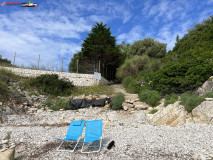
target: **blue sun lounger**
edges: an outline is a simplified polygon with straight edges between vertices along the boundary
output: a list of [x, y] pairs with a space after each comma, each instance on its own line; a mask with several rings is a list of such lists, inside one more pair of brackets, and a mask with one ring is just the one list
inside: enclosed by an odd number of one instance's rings
[[[61, 141], [62, 141], [62, 142], [57, 149], [57, 151], [61, 151], [74, 152], [74, 151], [78, 144], [80, 140], [84, 126], [85, 122], [85, 120], [81, 120], [83, 121], [72, 121], [70, 125], [65, 138], [63, 139], [56, 139]], [[73, 149], [73, 150], [60, 149], [61, 145], [65, 142], [70, 142], [68, 141], [75, 143], [76, 143]]]
[[[91, 121], [87, 121], [86, 124], [86, 129], [85, 134], [84, 141], [80, 141], [83, 142], [83, 147], [82, 145], [81, 153], [88, 153], [99, 152], [101, 150], [102, 136], [102, 120], [95, 120]], [[91, 151], [90, 152], [89, 148], [96, 148], [97, 146], [98, 150], [94, 150], [94, 149]], [[95, 142], [99, 142], [99, 146], [94, 145]], [[89, 147], [88, 148], [88, 151], [85, 151], [85, 146]]]

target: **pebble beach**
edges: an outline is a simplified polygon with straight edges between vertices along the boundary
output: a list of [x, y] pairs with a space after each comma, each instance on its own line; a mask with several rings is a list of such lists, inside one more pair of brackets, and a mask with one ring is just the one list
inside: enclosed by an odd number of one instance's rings
[[[145, 120], [146, 111], [142, 110], [132, 112], [118, 111], [114, 111], [107, 109], [95, 107], [91, 109], [90, 108], [80, 109], [76, 111], [67, 110], [69, 111], [46, 112], [29, 115], [8, 115], [6, 122], [1, 125], [0, 130], [0, 139], [2, 139], [7, 131], [12, 131], [11, 137], [16, 142], [15, 158], [16, 160], [29, 159], [66, 160], [70, 159], [75, 160], [82, 160], [86, 159], [97, 160], [144, 160], [167, 160], [169, 159], [174, 160], [193, 159], [193, 155], [200, 153], [212, 153], [213, 149], [213, 125], [188, 123], [177, 127], [172, 127], [164, 125], [156, 126], [147, 123], [146, 118]], [[84, 154], [80, 152], [82, 144], [80, 143], [74, 153], [56, 151], [57, 146], [61, 143], [55, 139], [58, 138], [65, 138], [71, 120], [84, 120], [103, 119], [103, 141], [101, 151], [98, 153]], [[115, 146], [110, 150], [107, 149], [107, 145], [113, 140], [115, 141]]]

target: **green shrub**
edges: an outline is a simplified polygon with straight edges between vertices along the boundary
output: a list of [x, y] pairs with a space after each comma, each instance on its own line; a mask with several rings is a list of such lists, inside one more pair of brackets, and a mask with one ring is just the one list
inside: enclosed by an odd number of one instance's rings
[[154, 114], [159, 111], [156, 109], [154, 109], [150, 111], [149, 114]]
[[4, 97], [8, 97], [9, 91], [8, 93], [8, 88], [7, 84], [2, 81], [0, 81], [0, 99], [2, 97], [6, 98]]
[[56, 105], [54, 105], [49, 108], [55, 111], [57, 111], [61, 109], [67, 110], [70, 109], [70, 105], [69, 102], [67, 102], [62, 99], [58, 99], [55, 104]]
[[65, 96], [69, 95], [73, 92], [74, 88], [74, 86], [71, 82], [63, 80], [58, 78], [58, 75], [42, 75], [35, 78], [31, 78], [28, 80], [28, 84], [47, 94], [48, 94], [56, 96]]
[[122, 84], [126, 89], [128, 86], [134, 78], [132, 76], [128, 76], [126, 77], [122, 80]]
[[45, 105], [49, 106], [48, 107], [52, 105], [53, 103], [52, 99], [51, 98], [47, 98], [45, 102]]
[[130, 84], [129, 84], [127, 88], [127, 92], [132, 93], [140, 93], [140, 91], [146, 88], [144, 85], [144, 77], [143, 79], [145, 72], [146, 71], [141, 71], [137, 76], [136, 78], [132, 80]]
[[124, 79], [125, 77], [130, 76], [136, 77], [139, 72], [143, 69], [144, 65], [148, 63], [149, 59], [149, 57], [147, 56], [136, 56], [138, 55], [134, 56], [130, 58], [125, 60], [124, 64], [120, 66], [117, 70], [116, 77], [120, 80]]
[[10, 61], [7, 59], [3, 59], [1, 55], [0, 56], [0, 65], [5, 66], [11, 66], [11, 61]]
[[213, 98], [213, 91], [209, 92], [208, 92], [201, 97], [208, 98]]
[[143, 101], [152, 106], [157, 106], [162, 97], [161, 96], [159, 93], [159, 92], [151, 90], [145, 89], [143, 90], [139, 93], [140, 102], [141, 101]]
[[5, 69], [0, 69], [0, 74], [3, 75], [7, 76], [12, 79], [17, 80], [23, 79], [18, 75], [17, 75], [10, 71]]
[[75, 89], [73, 93], [71, 94], [74, 96], [83, 95], [81, 94], [88, 95], [100, 94], [111, 95], [112, 93], [112, 88], [106, 85], [94, 85], [92, 86], [81, 87], [75, 88]]
[[120, 92], [116, 94], [113, 98], [111, 103], [110, 103], [113, 110], [117, 110], [122, 109], [122, 104], [124, 101], [124, 99], [125, 101], [124, 94]]
[[192, 59], [188, 59], [176, 62], [170, 63], [166, 65], [161, 69], [155, 72], [146, 75], [145, 77], [146, 83], [147, 81], [146, 86], [153, 89], [158, 91], [164, 94], [177, 93], [182, 93], [189, 90], [191, 91], [203, 84], [213, 73], [213, 63], [209, 63], [207, 60], [199, 58], [194, 58]]
[[180, 100], [181, 101], [180, 104], [184, 106], [186, 111], [190, 113], [193, 109], [199, 105], [202, 101], [204, 101], [205, 98], [203, 97], [199, 97], [198, 95], [190, 93], [191, 92], [186, 92], [182, 94]]
[[170, 97], [170, 95], [166, 95], [165, 98], [164, 106], [166, 107], [166, 106], [170, 104], [174, 104], [178, 99], [178, 95], [174, 94], [173, 93]]

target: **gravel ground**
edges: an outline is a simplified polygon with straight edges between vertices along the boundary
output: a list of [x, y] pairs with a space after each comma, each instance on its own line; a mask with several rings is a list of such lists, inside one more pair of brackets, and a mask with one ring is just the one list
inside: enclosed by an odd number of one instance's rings
[[[138, 160], [156, 160], [181, 159], [179, 160], [188, 159], [193, 159], [192, 156], [196, 153], [213, 152], [213, 125], [201, 124], [187, 124], [178, 127], [160, 126], [155, 126], [148, 124], [145, 120], [145, 111], [135, 111], [134, 113], [130, 113], [123, 111], [112, 111], [101, 108], [96, 108], [94, 109], [82, 109], [78, 111], [68, 111], [48, 112], [32, 115], [25, 115], [21, 116], [17, 115], [12, 115], [8, 116], [8, 121], [0, 127], [0, 139], [2, 139], [8, 130], [12, 130], [12, 137], [15, 141], [17, 145], [16, 150], [16, 160], [29, 159], [35, 159], [66, 160], [70, 159], [75, 160], [81, 160], [85, 159], [90, 160], [112, 160]], [[101, 151], [99, 153], [85, 154], [80, 153], [81, 143], [74, 153], [64, 152], [57, 152], [56, 147], [60, 143], [54, 139], [59, 138], [64, 138], [69, 126], [67, 122], [76, 119], [82, 119], [89, 120], [102, 117], [103, 121], [103, 143]], [[115, 147], [110, 150], [107, 150], [107, 146], [111, 140], [115, 140]]]

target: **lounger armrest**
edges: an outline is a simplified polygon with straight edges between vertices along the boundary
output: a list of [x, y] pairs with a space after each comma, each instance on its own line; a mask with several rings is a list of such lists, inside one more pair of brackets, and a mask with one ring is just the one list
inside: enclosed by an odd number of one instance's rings
[[55, 138], [57, 139], [55, 140], [59, 140], [63, 141], [64, 139]]

